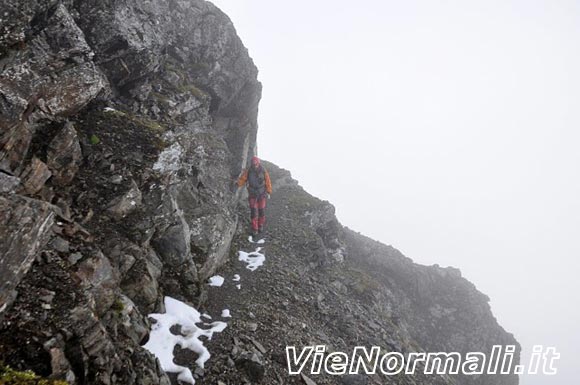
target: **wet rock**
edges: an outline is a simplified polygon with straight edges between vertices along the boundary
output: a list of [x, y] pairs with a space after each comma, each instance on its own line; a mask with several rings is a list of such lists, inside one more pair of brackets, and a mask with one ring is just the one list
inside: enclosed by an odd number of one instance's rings
[[69, 242], [60, 237], [56, 237], [50, 242], [50, 246], [55, 250], [61, 253], [68, 253], [70, 249], [70, 245]]
[[42, 32], [48, 45], [55, 53], [52, 59], [71, 60], [76, 63], [81, 63], [86, 59], [91, 59], [94, 55], [91, 48], [86, 41], [84, 34], [78, 26], [66, 6], [62, 3], [57, 4], [47, 22], [46, 28]]
[[262, 359], [258, 354], [248, 352], [243, 354], [235, 360], [236, 367], [244, 372], [252, 382], [256, 383], [262, 380], [264, 376], [265, 370], [264, 363]]
[[57, 80], [47, 84], [44, 94], [45, 106], [53, 115], [66, 116], [78, 111], [96, 97], [101, 90], [108, 86], [106, 80], [97, 67], [91, 63], [86, 63], [62, 72]]
[[[17, 118], [26, 117], [22, 120], [52, 119], [56, 116], [69, 116], [85, 106], [100, 92], [108, 86], [108, 82], [97, 66], [92, 63], [93, 54], [86, 42], [83, 34], [63, 3], [53, 8], [48, 7], [43, 14], [39, 14], [35, 24], [35, 31], [21, 48], [19, 54], [15, 54], [3, 71], [3, 91], [11, 95], [2, 109]], [[14, 10], [27, 7], [22, 4], [11, 4]]]
[[53, 139], [48, 146], [47, 157], [47, 165], [52, 173], [54, 182], [59, 185], [66, 185], [70, 183], [79, 169], [79, 163], [82, 157], [81, 148], [79, 142], [77, 133], [73, 125], [69, 121], [63, 128]]
[[0, 196], [0, 256], [0, 313], [0, 317], [14, 298], [13, 291], [28, 271], [37, 254], [49, 239], [54, 221], [54, 215], [50, 206], [44, 202], [15, 195]]
[[26, 168], [21, 175], [23, 193], [27, 194], [32, 195], [40, 191], [43, 187], [47, 180], [51, 177], [51, 173], [47, 165], [36, 157], [31, 160], [31, 162]]
[[137, 348], [131, 357], [136, 376], [135, 381], [136, 384], [151, 385], [171, 385], [170, 380], [165, 372], [160, 367], [158, 363], [159, 361], [149, 352], [142, 348]]
[[0, 119], [0, 128], [3, 132], [0, 136], [0, 170], [4, 171], [12, 175], [18, 175], [22, 169], [24, 160], [31, 142], [32, 137], [32, 133], [27, 124], [26, 123], [17, 121], [3, 123]]
[[104, 314], [106, 310], [110, 308], [114, 301], [115, 297], [115, 289], [118, 287], [119, 281], [116, 271], [114, 271], [108, 259], [100, 251], [96, 251], [88, 258], [82, 261], [78, 266], [75, 275], [86, 289], [94, 298], [96, 313], [100, 315]]
[[76, 253], [71, 253], [68, 258], [69, 263], [72, 265], [76, 264], [79, 260], [81, 260], [83, 256], [82, 255], [80, 252], [74, 252]]
[[107, 211], [114, 219], [119, 220], [127, 216], [141, 205], [142, 201], [142, 197], [141, 192], [138, 187], [136, 183], [132, 181], [130, 190], [124, 194], [112, 200], [107, 206], [108, 207]]
[[69, 383], [74, 383], [76, 378], [73, 371], [70, 363], [66, 357], [65, 353], [62, 349], [54, 347], [49, 350], [51, 363], [51, 378], [60, 379], [66, 380]]
[[[96, 383], [111, 384], [111, 375], [115, 367], [119, 365], [119, 358], [115, 351], [115, 346], [106, 329], [94, 314], [76, 313], [72, 320], [79, 322], [75, 325], [76, 329], [76, 333], [79, 337], [76, 342], [81, 349], [75, 357], [78, 372], [79, 366], [86, 368], [88, 375], [88, 371], [97, 371], [99, 374], [95, 381]], [[79, 316], [83, 318], [75, 318]]]
[[139, 259], [128, 272], [121, 285], [124, 293], [144, 311], [151, 311], [157, 299], [159, 291], [159, 285], [158, 280], [161, 275], [161, 271], [152, 263], [146, 259]]
[[261, 354], [266, 354], [267, 351], [263, 345], [255, 339], [254, 338], [250, 338], [250, 340], [255, 347], [259, 350]]
[[116, 299], [112, 307], [113, 317], [116, 319], [117, 331], [130, 338], [134, 344], [141, 344], [149, 332], [149, 324], [137, 307], [127, 296], [121, 294]]
[[205, 371], [204, 369], [200, 367], [196, 367], [194, 371], [194, 375], [198, 377], [203, 377], [205, 375]]
[[189, 226], [182, 219], [181, 223], [171, 226], [159, 235], [156, 235], [152, 241], [152, 245], [164, 262], [171, 266], [178, 266], [186, 262], [187, 259], [190, 258], [190, 235]]
[[26, 36], [32, 29], [31, 21], [38, 13], [45, 12], [57, 2], [55, 1], [32, 1], [24, 2], [17, 0], [6, 0], [1, 3], [0, 11], [2, 12], [2, 26], [0, 29], [0, 46], [12, 46], [24, 42]]
[[20, 183], [20, 178], [9, 175], [2, 172], [0, 172], [0, 193], [11, 193], [15, 191], [19, 185]]

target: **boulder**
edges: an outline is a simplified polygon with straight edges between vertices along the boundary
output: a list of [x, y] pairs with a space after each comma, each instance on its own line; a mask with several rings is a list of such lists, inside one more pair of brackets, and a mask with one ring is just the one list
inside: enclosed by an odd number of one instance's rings
[[49, 240], [55, 216], [50, 205], [44, 202], [27, 198], [15, 194], [6, 196], [0, 196], [0, 317], [14, 298], [14, 290], [30, 268], [37, 254]]
[[53, 138], [48, 147], [47, 154], [47, 165], [52, 173], [54, 183], [63, 186], [70, 183], [79, 169], [79, 164], [82, 157], [81, 149], [77, 133], [72, 123], [68, 122], [57, 135]]
[[107, 206], [107, 211], [114, 219], [119, 220], [125, 217], [135, 210], [135, 209], [141, 205], [142, 201], [142, 194], [134, 180], [131, 183], [131, 188], [124, 194], [118, 197], [113, 199]]
[[115, 299], [115, 290], [119, 284], [119, 280], [117, 272], [113, 269], [108, 259], [99, 251], [95, 251], [90, 257], [84, 260], [77, 265], [77, 269], [75, 275], [93, 298], [95, 302], [95, 310], [98, 315], [104, 314], [111, 306]]
[[153, 307], [157, 300], [159, 293], [159, 285], [158, 280], [161, 275], [161, 271], [156, 267], [148, 259], [142, 258], [133, 265], [122, 282], [121, 286], [124, 293], [136, 304], [144, 311], [152, 311]]
[[31, 162], [25, 169], [20, 176], [22, 181], [22, 192], [29, 195], [32, 195], [39, 192], [44, 186], [47, 180], [51, 177], [51, 173], [47, 165], [36, 157], [31, 160]]
[[[0, 128], [3, 132], [0, 136], [0, 171], [4, 171], [12, 175], [17, 175], [22, 169], [24, 159], [28, 151], [32, 137], [32, 133], [26, 124], [22, 122], [17, 123], [12, 123], [0, 124]], [[1, 84], [0, 85], [0, 91], [3, 91]], [[1, 109], [0, 109], [0, 112], [7, 113]]]
[[11, 193], [15, 191], [19, 185], [20, 183], [20, 178], [19, 178], [0, 172], [0, 193]]

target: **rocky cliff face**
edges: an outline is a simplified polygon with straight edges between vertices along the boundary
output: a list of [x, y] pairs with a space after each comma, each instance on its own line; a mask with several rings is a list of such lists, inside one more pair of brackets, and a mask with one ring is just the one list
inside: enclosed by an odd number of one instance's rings
[[[227, 16], [207, 1], [149, 0], [41, 0], [31, 1], [5, 0], [0, 7], [0, 360], [15, 368], [79, 384], [168, 384], [177, 380], [167, 375], [144, 345], [151, 329], [150, 313], [164, 311], [163, 296], [170, 296], [214, 313], [228, 305], [238, 317], [208, 345], [215, 354], [203, 370], [195, 371], [201, 383], [250, 381], [268, 383], [300, 383], [302, 378], [287, 375], [283, 354], [285, 344], [320, 343], [339, 349], [367, 343], [392, 351], [489, 351], [493, 344], [515, 343], [492, 317], [486, 298], [455, 270], [416, 265], [395, 250], [343, 228], [334, 217], [334, 207], [305, 193], [288, 173], [269, 163], [275, 190], [269, 211], [268, 258], [265, 268], [255, 273], [245, 295], [234, 286], [225, 286], [221, 292], [205, 285], [211, 275], [236, 271], [237, 252], [247, 247], [247, 207], [232, 184], [256, 148], [257, 114], [261, 91], [257, 70]], [[420, 377], [380, 378], [381, 383], [423, 383], [516, 384], [516, 376]], [[343, 377], [344, 384], [379, 381], [379, 377]], [[193, 368], [195, 358], [185, 354], [181, 359]], [[320, 377], [318, 383], [336, 383], [335, 379]]]

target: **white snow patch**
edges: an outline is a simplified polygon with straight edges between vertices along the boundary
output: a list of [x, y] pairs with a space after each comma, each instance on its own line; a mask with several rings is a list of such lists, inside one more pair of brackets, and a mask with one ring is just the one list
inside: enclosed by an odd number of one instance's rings
[[240, 281], [240, 275], [236, 274], [235, 274], [232, 280], [238, 282], [236, 281]]
[[[158, 358], [164, 371], [174, 373], [178, 373], [178, 380], [194, 385], [195, 382], [190, 369], [173, 363], [173, 350], [177, 344], [183, 349], [189, 349], [198, 354], [198, 358], [195, 363], [200, 367], [204, 369], [204, 364], [212, 356], [199, 338], [204, 335], [209, 341], [215, 332], [221, 332], [226, 328], [227, 324], [223, 322], [202, 323], [199, 312], [194, 308], [182, 302], [166, 296], [164, 300], [166, 310], [166, 314], [149, 314], [150, 317], [157, 321], [152, 327], [149, 340], [144, 347]], [[181, 331], [185, 336], [172, 334], [170, 328], [175, 325], [181, 325]], [[209, 329], [202, 329], [196, 325], [201, 323]]]
[[248, 241], [252, 243], [262, 244], [265, 243], [265, 239], [260, 239], [256, 241], [253, 240], [253, 236], [251, 234], [248, 238]]
[[224, 309], [222, 312], [221, 317], [225, 318], [227, 317], [231, 317], [230, 310], [228, 309]]
[[153, 166], [153, 170], [158, 170], [162, 172], [168, 172], [175, 171], [179, 170], [180, 159], [184, 153], [183, 149], [179, 143], [175, 142], [169, 147], [164, 150], [159, 155], [158, 159]]
[[104, 112], [112, 112], [116, 111], [116, 110], [110, 107], [105, 107], [104, 110]]
[[212, 318], [209, 314], [205, 313], [200, 316], [211, 320]]
[[237, 289], [241, 289], [241, 284], [238, 284], [236, 285]]
[[210, 277], [209, 281], [209, 285], [211, 286], [215, 286], [219, 287], [223, 285], [224, 281], [224, 279], [223, 277], [219, 275], [215, 275], [215, 276]]
[[239, 251], [239, 260], [247, 263], [246, 269], [247, 268], [252, 271], [256, 270], [258, 267], [262, 266], [265, 260], [264, 254], [259, 253], [260, 247], [256, 251], [249, 253], [243, 251]]

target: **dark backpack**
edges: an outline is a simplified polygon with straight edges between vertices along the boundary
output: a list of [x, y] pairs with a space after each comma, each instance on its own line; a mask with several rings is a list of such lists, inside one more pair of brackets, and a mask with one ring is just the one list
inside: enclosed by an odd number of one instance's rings
[[265, 178], [265, 171], [261, 165], [256, 169], [252, 165], [248, 171], [248, 190], [250, 197], [260, 197], [266, 193]]

